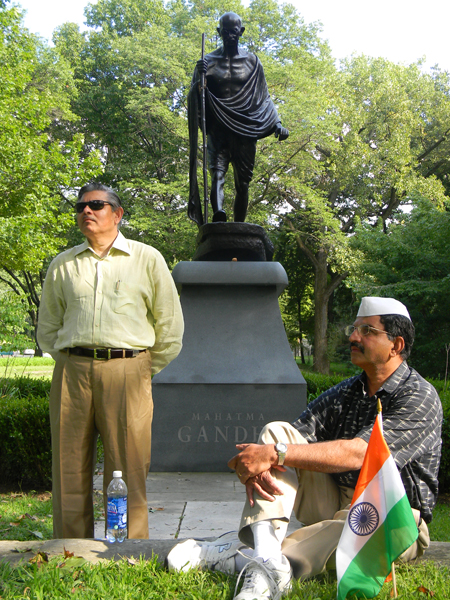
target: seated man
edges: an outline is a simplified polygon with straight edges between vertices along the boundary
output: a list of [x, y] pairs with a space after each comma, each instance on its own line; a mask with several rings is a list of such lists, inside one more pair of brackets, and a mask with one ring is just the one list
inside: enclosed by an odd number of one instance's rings
[[[239, 453], [228, 463], [246, 487], [247, 497], [238, 533], [229, 533], [210, 543], [188, 540], [173, 548], [168, 557], [169, 569], [184, 569], [199, 566], [231, 573], [245, 568], [244, 584], [235, 600], [265, 600], [279, 597], [289, 586], [291, 577], [308, 578], [335, 567], [335, 552], [344, 524], [377, 412], [377, 398], [382, 402], [384, 436], [399, 470], [419, 531], [418, 539], [400, 558], [407, 561], [421, 555], [429, 544], [428, 527], [437, 496], [441, 441], [442, 406], [435, 389], [406, 363], [414, 338], [414, 328], [406, 307], [395, 299], [367, 297], [362, 300], [354, 325], [348, 328], [352, 363], [364, 370], [361, 374], [344, 381], [318, 396], [292, 425], [282, 422], [271, 423], [263, 429], [258, 444], [242, 444], [237, 446]], [[303, 527], [285, 537], [292, 510]]]

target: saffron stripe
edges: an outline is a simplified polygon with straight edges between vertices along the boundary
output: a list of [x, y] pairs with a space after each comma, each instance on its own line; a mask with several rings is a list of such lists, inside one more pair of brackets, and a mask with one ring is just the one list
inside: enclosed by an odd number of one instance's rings
[[375, 421], [370, 440], [370, 458], [368, 450], [366, 453], [352, 500], [352, 504], [353, 504], [380, 469], [385, 462], [390, 456], [390, 452], [383, 436], [379, 417], [377, 417]]

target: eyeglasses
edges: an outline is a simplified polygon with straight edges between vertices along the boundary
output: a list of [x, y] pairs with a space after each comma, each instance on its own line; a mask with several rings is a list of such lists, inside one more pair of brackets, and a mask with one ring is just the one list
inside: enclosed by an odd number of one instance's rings
[[75, 204], [76, 212], [81, 214], [84, 210], [87, 205], [91, 210], [96, 211], [102, 210], [106, 204], [113, 206], [112, 203], [106, 201], [100, 200], [91, 200], [93, 201], [83, 202], [78, 202]]
[[371, 333], [376, 332], [383, 333], [388, 335], [388, 332], [386, 330], [382, 330], [371, 326], [367, 324], [364, 325], [356, 326], [351, 325], [346, 327], [344, 331], [346, 336], [350, 337], [354, 331], [358, 331], [360, 336], [366, 336]]

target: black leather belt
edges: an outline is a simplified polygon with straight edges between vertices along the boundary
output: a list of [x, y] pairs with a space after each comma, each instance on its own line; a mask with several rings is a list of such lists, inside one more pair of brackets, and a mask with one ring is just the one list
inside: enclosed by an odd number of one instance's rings
[[65, 348], [64, 351], [77, 356], [89, 357], [100, 360], [106, 360], [120, 358], [132, 358], [137, 356], [141, 353], [146, 351], [145, 349], [139, 350], [107, 348], [94, 348], [73, 347], [71, 348]]

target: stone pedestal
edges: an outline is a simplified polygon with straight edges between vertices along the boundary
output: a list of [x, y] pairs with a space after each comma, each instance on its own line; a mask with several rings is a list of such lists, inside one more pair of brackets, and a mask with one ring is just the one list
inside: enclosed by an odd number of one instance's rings
[[227, 462], [236, 452], [235, 443], [255, 442], [263, 425], [274, 420], [294, 420], [306, 407], [306, 384], [294, 359], [287, 340], [277, 299], [289, 281], [280, 263], [262, 262], [220, 262], [200, 261], [178, 263], [173, 272], [173, 277], [181, 293], [181, 300], [185, 321], [185, 332], [182, 351], [174, 361], [153, 379], [153, 392], [155, 407], [152, 438], [152, 471], [228, 471]]
[[233, 260], [244, 261], [272, 261], [274, 250], [272, 242], [263, 227], [250, 223], [228, 222], [207, 223], [199, 227], [197, 238], [197, 247], [193, 261], [229, 261]]

